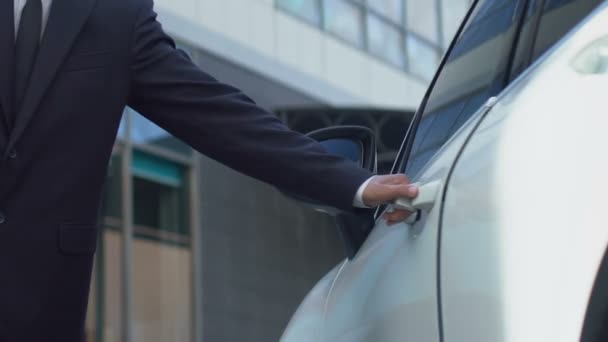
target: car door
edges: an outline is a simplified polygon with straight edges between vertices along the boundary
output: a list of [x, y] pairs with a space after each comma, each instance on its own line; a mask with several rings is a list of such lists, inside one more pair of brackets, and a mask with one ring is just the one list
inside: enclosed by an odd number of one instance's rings
[[[381, 218], [356, 256], [341, 266], [331, 286], [324, 310], [324, 323], [319, 340], [344, 342], [365, 341], [442, 341], [438, 292], [438, 249], [439, 205], [421, 211], [417, 221], [388, 227]], [[511, 62], [518, 40], [519, 29], [523, 21], [527, 0], [479, 0], [474, 2], [465, 22], [448, 52], [415, 118], [393, 169], [394, 173], [405, 173], [422, 185], [435, 185], [425, 190], [440, 193], [449, 169], [481, 113], [491, 106], [491, 98], [508, 84]]]
[[[602, 220], [590, 221], [571, 214], [583, 212], [589, 217], [595, 203], [591, 194], [601, 194], [604, 164], [607, 159], [588, 152], [597, 150], [583, 146], [603, 146], [595, 135], [603, 129], [596, 118], [603, 118], [601, 91], [591, 91], [607, 83], [593, 72], [583, 73], [572, 72], [572, 78], [559, 78], [560, 73], [566, 74], [580, 62], [571, 56], [582, 56], [581, 50], [594, 47], [587, 44], [608, 32], [605, 27], [596, 35], [585, 33], [577, 43], [571, 36], [567, 42], [572, 48], [559, 47], [560, 53], [542, 61], [537, 67], [502, 94], [496, 108], [486, 116], [464, 149], [450, 176], [449, 187], [445, 193], [440, 231], [441, 308], [443, 328], [447, 341], [575, 341], [583, 315], [579, 311], [586, 295], [583, 284], [594, 274], [591, 254], [601, 257], [605, 248], [605, 234], [587, 234], [594, 227], [601, 226]], [[520, 55], [527, 56], [524, 69], [532, 64], [603, 1], [595, 0], [547, 0], [531, 2], [527, 11], [532, 38]], [[578, 207], [561, 199], [572, 197], [555, 187], [562, 180], [576, 180], [576, 196], [587, 199]], [[597, 59], [588, 59], [591, 65], [601, 62], [601, 53]], [[559, 278], [564, 275], [576, 281]], [[560, 276], [551, 277], [552, 270]], [[519, 163], [513, 162], [515, 154]], [[561, 208], [557, 203], [567, 203]]]

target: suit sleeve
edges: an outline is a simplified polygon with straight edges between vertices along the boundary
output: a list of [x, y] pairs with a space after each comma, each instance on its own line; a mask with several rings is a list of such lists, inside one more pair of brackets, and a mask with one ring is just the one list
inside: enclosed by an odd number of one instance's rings
[[290, 130], [274, 115], [260, 108], [249, 98], [236, 88], [219, 82], [198, 68], [182, 53], [175, 49], [175, 44], [163, 31], [157, 20], [151, 0], [143, 0], [143, 4], [135, 21], [131, 51], [131, 83], [128, 105], [150, 120], [190, 145], [198, 151], [236, 170], [289, 192], [316, 200], [328, 205], [347, 210], [352, 210], [353, 199], [360, 185], [373, 175], [349, 161], [329, 154], [315, 141]]

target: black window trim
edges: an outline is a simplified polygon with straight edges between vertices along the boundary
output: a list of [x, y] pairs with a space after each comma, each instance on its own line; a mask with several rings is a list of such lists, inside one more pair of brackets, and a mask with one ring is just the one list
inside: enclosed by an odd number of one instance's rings
[[[435, 74], [432, 79], [405, 135], [395, 160], [391, 169], [391, 174], [402, 173], [405, 169], [409, 160], [416, 134], [415, 133], [422, 119], [422, 116], [426, 108], [431, 95], [436, 85], [437, 81], [458, 41], [471, 17], [481, 0], [473, 0], [473, 1], [454, 36], [448, 48], [443, 56]], [[525, 18], [525, 12], [528, 8], [530, 4], [530, 0], [515, 0], [522, 6], [521, 15], [521, 19], [516, 31], [516, 35], [513, 39], [514, 48], [511, 49], [507, 64], [506, 72], [504, 82], [509, 84], [513, 79], [513, 60], [520, 42], [521, 26]], [[375, 217], [378, 218], [387, 206], [378, 207]], [[524, 70], [530, 65], [527, 63]]]
[[[422, 115], [432, 92], [435, 87], [437, 80], [457, 42], [476, 7], [478, 6], [479, 0], [473, 0], [465, 16], [461, 22], [453, 38], [441, 59], [440, 63], [430, 83], [420, 104], [417, 109], [407, 130], [398, 152], [390, 172], [390, 174], [400, 173], [400, 170], [403, 170], [405, 166], [405, 161], [409, 159], [409, 155], [411, 151], [415, 136], [413, 133], [420, 123]], [[379, 218], [382, 213], [386, 210], [387, 205], [382, 205], [377, 208], [374, 215], [375, 220]]]
[[[416, 132], [428, 103], [431, 94], [436, 84], [438, 78], [447, 62], [447, 60], [454, 48], [458, 39], [462, 34], [464, 29], [480, 0], [474, 0], [466, 15], [460, 25], [449, 47], [444, 55], [438, 68], [431, 82], [419, 107], [418, 108], [405, 136], [396, 159], [391, 170], [391, 174], [399, 173], [404, 170], [409, 159]], [[513, 60], [520, 45], [520, 39], [521, 27], [525, 16], [522, 11], [521, 21], [518, 25], [513, 42], [514, 48], [510, 49], [510, 54], [507, 60], [507, 72], [505, 76], [504, 82], [508, 84], [518, 75], [513, 75]], [[529, 0], [516, 0], [526, 11], [531, 3]], [[524, 71], [531, 63], [527, 62], [525, 66]], [[530, 49], [530, 46], [525, 46], [526, 49]], [[535, 17], [535, 21], [539, 19]]]
[[[531, 34], [532, 36], [528, 46], [524, 47], [527, 49], [525, 57], [527, 58], [524, 69], [526, 69], [532, 65], [544, 54], [552, 48], [550, 46], [546, 51], [535, 58], [534, 53], [537, 46], [537, 41], [539, 34], [539, 28], [542, 21], [546, 3], [551, 0], [538, 0], [536, 11], [534, 14], [534, 26]], [[554, 45], [569, 34], [575, 28], [589, 16], [595, 10], [602, 4], [604, 0], [591, 0], [593, 4], [593, 9], [587, 13], [565, 32], [562, 37], [552, 44]], [[511, 81], [519, 75], [511, 75], [510, 81]], [[528, 5], [531, 6], [532, 2]]]
[[474, 1], [469, 8], [448, 48], [444, 54], [432, 80], [428, 87], [422, 100], [406, 133], [396, 159], [391, 170], [391, 174], [397, 173], [404, 169], [406, 162], [409, 158], [415, 134], [413, 134], [419, 125], [424, 111], [426, 107], [432, 91], [435, 87], [437, 80], [457, 42], [470, 18], [471, 15], [479, 2], [479, 0], [474, 0]]

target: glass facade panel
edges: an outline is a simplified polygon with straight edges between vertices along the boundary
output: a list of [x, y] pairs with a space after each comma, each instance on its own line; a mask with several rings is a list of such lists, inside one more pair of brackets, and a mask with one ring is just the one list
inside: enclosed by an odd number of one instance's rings
[[189, 230], [187, 227], [187, 221], [184, 216], [186, 213], [184, 193], [183, 189], [152, 181], [138, 177], [134, 177], [133, 183], [134, 191], [134, 221], [136, 228], [136, 236], [144, 238], [148, 238], [162, 241], [170, 239], [172, 243], [178, 243], [186, 245], [189, 243]]
[[324, 3], [324, 11], [325, 27], [328, 31], [349, 42], [359, 47], [363, 47], [363, 33], [364, 29], [363, 14], [363, 7], [347, 0], [326, 0]]
[[414, 32], [434, 44], [438, 44], [439, 40], [438, 33], [438, 14], [435, 0], [429, 1], [411, 0], [407, 0], [407, 6], [406, 10], [407, 16], [407, 29]]
[[427, 81], [431, 80], [439, 64], [440, 57], [438, 51], [423, 40], [420, 39], [411, 34], [407, 36], [407, 47], [409, 68], [411, 72]]
[[317, 25], [321, 25], [321, 21], [320, 0], [277, 0], [277, 5], [284, 10], [293, 14], [313, 24]]
[[[472, 0], [302, 0], [276, 0], [277, 7], [300, 17], [304, 17], [321, 28], [358, 48], [363, 49], [387, 62], [428, 80], [437, 65], [438, 53], [446, 48]], [[418, 37], [412, 39], [411, 45], [416, 50], [409, 60], [423, 56], [430, 57], [430, 62], [420, 61], [408, 65], [403, 45], [411, 44], [406, 37], [411, 33]], [[439, 5], [443, 14], [440, 19]]]
[[368, 0], [368, 4], [370, 8], [386, 18], [387, 18], [396, 23], [401, 24], [403, 21], [404, 8], [403, 3], [404, 0]]
[[371, 53], [382, 58], [394, 65], [402, 68], [405, 67], [405, 57], [402, 34], [396, 27], [384, 21], [373, 15], [369, 15], [368, 18], [368, 39], [369, 49]]

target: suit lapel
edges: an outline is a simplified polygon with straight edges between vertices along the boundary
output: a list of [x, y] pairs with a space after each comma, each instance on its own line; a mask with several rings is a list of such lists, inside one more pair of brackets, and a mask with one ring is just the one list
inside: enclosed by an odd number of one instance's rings
[[14, 84], [13, 79], [15, 62], [14, 61], [14, 12], [13, 1], [9, 0], [0, 0], [0, 106], [3, 114], [0, 118], [0, 129], [5, 132], [0, 134], [0, 146], [4, 146], [6, 142], [3, 138], [8, 137], [9, 125], [9, 115], [11, 115], [13, 110], [13, 92]]
[[[11, 132], [8, 147], [5, 151], [7, 155], [16, 142], [21, 136], [38, 108], [43, 97], [53, 80], [59, 68], [66, 57], [73, 43], [89, 16], [96, 0], [54, 0], [49, 14], [49, 18], [39, 50], [36, 63], [32, 71], [31, 80], [25, 95], [22, 109], [17, 115], [16, 122]], [[8, 0], [0, 0], [4, 2], [13, 3]]]

